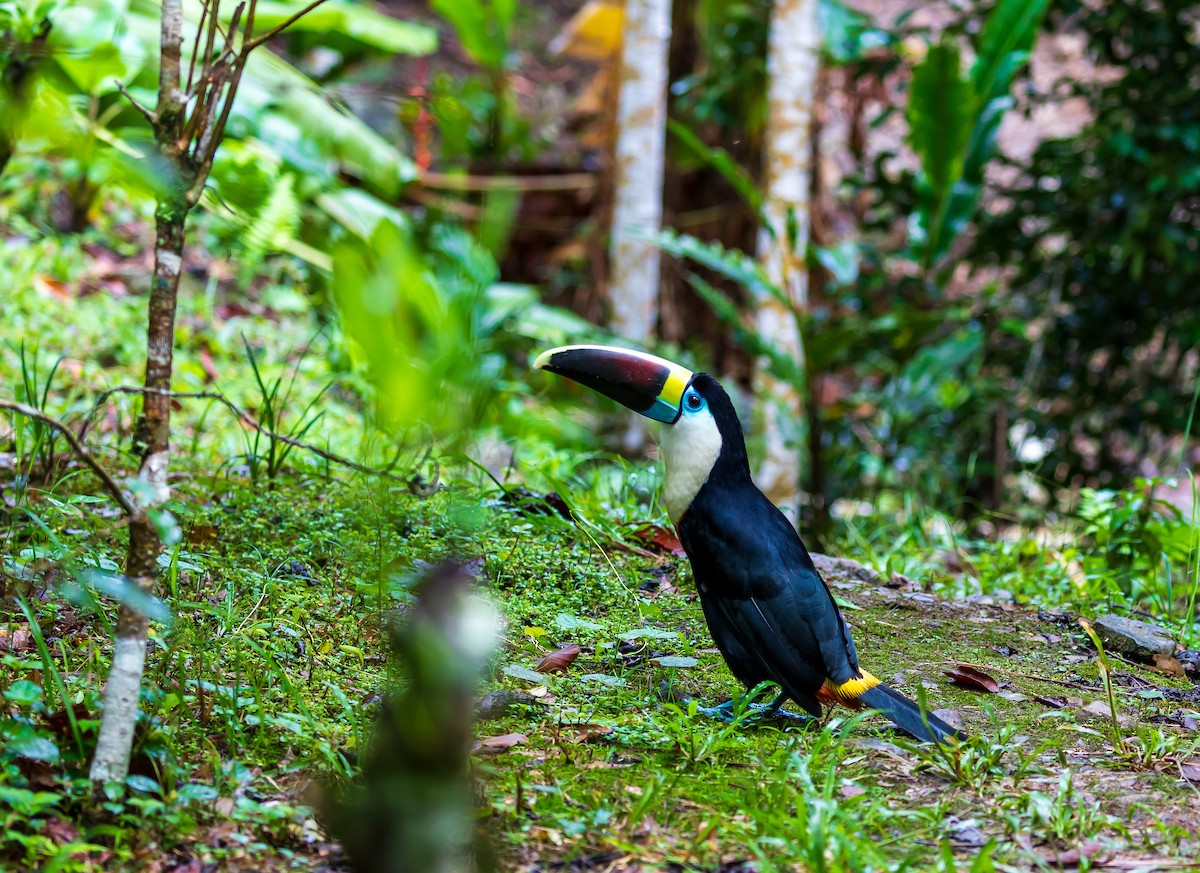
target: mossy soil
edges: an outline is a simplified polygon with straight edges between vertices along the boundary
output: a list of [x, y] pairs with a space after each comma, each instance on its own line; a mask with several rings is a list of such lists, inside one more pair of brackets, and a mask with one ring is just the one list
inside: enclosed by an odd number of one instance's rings
[[[821, 564], [851, 624], [864, 666], [894, 686], [958, 717], [972, 739], [949, 753], [918, 748], [878, 718], [835, 711], [820, 722], [749, 717], [732, 727], [695, 712], [690, 701], [715, 704], [740, 691], [710, 642], [685, 559], [667, 551], [615, 542], [552, 512], [528, 514], [474, 484], [454, 483], [427, 497], [396, 483], [316, 478], [292, 485], [184, 475], [175, 484], [183, 539], [164, 562], [171, 625], [155, 625], [135, 770], [156, 783], [140, 807], [97, 808], [74, 791], [107, 664], [113, 607], [64, 599], [64, 569], [121, 561], [121, 530], [103, 504], [69, 504], [65, 493], [31, 490], [9, 515], [4, 558], [25, 580], [7, 579], [7, 594], [24, 596], [49, 647], [42, 654], [21, 611], [6, 606], [1, 640], [7, 679], [39, 682], [47, 695], [40, 723], [52, 725], [66, 695], [83, 727], [83, 750], [60, 732], [60, 763], [10, 763], [5, 782], [61, 794], [36, 820], [38, 833], [72, 859], [69, 868], [193, 869], [342, 869], [347, 862], [309, 806], [313, 780], [352, 771], [389, 680], [384, 624], [404, 608], [412, 582], [432, 563], [449, 556], [469, 561], [506, 621], [501, 644], [480, 691], [515, 690], [528, 696], [477, 726], [479, 738], [518, 734], [473, 758], [481, 825], [506, 867], [520, 869], [931, 869], [1118, 865], [1123, 869], [1169, 867], [1195, 857], [1200, 820], [1200, 758], [1194, 734], [1200, 696], [1191, 684], [1134, 664], [1112, 663], [1117, 724], [1084, 708], [1107, 698], [1094, 652], [1073, 616], [985, 601], [945, 601], [925, 592], [924, 580], [884, 577], [848, 560]], [[37, 866], [11, 807], [4, 852], [9, 867]], [[971, 664], [997, 681], [997, 693], [956, 685], [944, 672]], [[572, 643], [582, 651], [563, 673], [532, 673], [546, 652]]]

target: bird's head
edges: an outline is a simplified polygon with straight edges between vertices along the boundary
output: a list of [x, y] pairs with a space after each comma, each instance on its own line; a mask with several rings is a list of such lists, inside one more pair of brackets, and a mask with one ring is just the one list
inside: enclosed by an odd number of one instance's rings
[[538, 356], [533, 366], [574, 380], [647, 417], [666, 424], [661, 441], [666, 473], [663, 502], [672, 518], [678, 522], [702, 486], [720, 464], [725, 476], [750, 477], [742, 431], [732, 401], [717, 381], [707, 373], [696, 374], [682, 366], [650, 354], [622, 348], [598, 345], [575, 345], [551, 349]]

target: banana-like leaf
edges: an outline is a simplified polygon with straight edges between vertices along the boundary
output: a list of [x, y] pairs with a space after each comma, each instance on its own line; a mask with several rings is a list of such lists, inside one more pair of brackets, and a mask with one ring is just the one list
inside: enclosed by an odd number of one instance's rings
[[930, 48], [926, 57], [913, 71], [907, 114], [910, 128], [909, 140], [920, 161], [924, 179], [939, 204], [946, 200], [954, 183], [961, 177], [967, 145], [976, 119], [976, 97], [973, 85], [963, 74], [959, 47], [951, 41], [944, 41]]
[[[289, 27], [289, 31], [303, 31], [348, 37], [360, 43], [389, 53], [421, 56], [431, 54], [437, 49], [438, 39], [436, 31], [423, 25], [390, 17], [375, 10], [368, 5], [347, 0], [326, 0], [326, 2], [309, 12]], [[283, 2], [279, 0], [258, 0], [255, 21], [255, 32], [264, 32], [282, 24], [307, 4], [300, 2]], [[231, 15], [233, 4], [225, 9]]]
[[461, 44], [474, 61], [484, 68], [493, 70], [502, 68], [507, 53], [506, 36], [515, 8], [513, 0], [430, 0], [430, 7], [452, 25]]
[[971, 72], [971, 78], [982, 101], [989, 102], [1008, 93], [1015, 70], [1024, 61], [1032, 47], [1048, 5], [1048, 0], [999, 0], [989, 16], [980, 37], [976, 59]]

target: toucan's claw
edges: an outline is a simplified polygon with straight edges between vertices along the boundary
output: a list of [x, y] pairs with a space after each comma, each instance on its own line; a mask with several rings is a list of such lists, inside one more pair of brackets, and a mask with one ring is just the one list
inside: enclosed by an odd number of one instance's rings
[[[795, 713], [782, 708], [787, 696], [781, 693], [773, 702], [766, 704], [750, 703], [742, 715], [742, 720], [750, 720], [757, 721], [765, 719], [794, 719], [804, 721], [812, 720], [811, 716]], [[711, 707], [697, 707], [697, 713], [727, 723], [735, 722], [735, 700], [732, 699], [721, 704]]]

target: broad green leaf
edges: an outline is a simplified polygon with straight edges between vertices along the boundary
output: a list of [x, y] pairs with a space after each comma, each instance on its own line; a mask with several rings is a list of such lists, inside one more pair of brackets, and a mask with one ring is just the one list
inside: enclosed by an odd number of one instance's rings
[[134, 774], [126, 777], [125, 784], [134, 791], [142, 793], [162, 794], [162, 789], [158, 782], [151, 778], [143, 775]]
[[408, 217], [399, 210], [366, 192], [355, 188], [340, 188], [320, 195], [315, 200], [320, 207], [346, 229], [364, 241], [369, 241], [382, 221], [389, 223], [399, 230], [406, 231], [411, 227]]
[[498, 69], [502, 67], [506, 57], [505, 29], [496, 6], [486, 0], [430, 0], [431, 8], [451, 23], [462, 46], [475, 62], [488, 69]]
[[907, 115], [910, 127], [909, 140], [921, 163], [922, 174], [938, 202], [944, 201], [962, 172], [966, 149], [975, 120], [975, 93], [971, 82], [962, 75], [960, 49], [952, 41], [943, 41], [930, 49], [925, 59], [914, 68], [910, 89]]
[[1013, 75], [1019, 63], [1013, 64], [1014, 55], [1023, 61], [1032, 47], [1048, 5], [1048, 0], [999, 0], [988, 17], [979, 39], [976, 59], [972, 67], [971, 76], [976, 92], [985, 103], [1008, 93]]
[[43, 697], [43, 689], [37, 684], [27, 680], [18, 680], [2, 693], [5, 698], [19, 707], [28, 707], [38, 702]]
[[623, 678], [604, 674], [593, 673], [591, 674], [586, 674], [580, 677], [582, 681], [594, 682], [612, 687], [624, 687], [627, 683]]
[[[363, 44], [389, 53], [421, 56], [431, 54], [437, 49], [438, 41], [437, 33], [433, 28], [385, 15], [366, 4], [350, 2], [346, 0], [329, 0], [310, 12], [289, 27], [289, 31], [303, 31], [349, 37]], [[255, 30], [260, 33], [278, 26], [308, 4], [300, 2], [281, 2], [277, 0], [259, 0], [256, 9]]]
[[11, 730], [5, 728], [2, 747], [10, 754], [33, 760], [38, 760], [50, 763], [57, 763], [60, 755], [58, 747], [54, 741], [36, 731], [30, 724], [16, 723]]
[[555, 620], [555, 625], [561, 630], [585, 630], [598, 631], [602, 629], [601, 625], [584, 619], [580, 619], [565, 613], [560, 613]]
[[111, 597], [123, 605], [144, 615], [151, 620], [162, 622], [170, 622], [173, 614], [162, 600], [142, 590], [136, 583], [121, 574], [95, 569], [87, 569], [80, 572], [77, 577], [80, 583], [104, 595]]
[[658, 666], [672, 668], [689, 668], [697, 666], [699, 662], [696, 658], [679, 656], [664, 656], [652, 658], [652, 663]]
[[655, 628], [637, 628], [618, 634], [618, 638], [624, 640], [629, 641], [643, 638], [664, 640], [669, 639], [676, 639], [679, 633], [672, 631], [668, 631]]
[[545, 681], [545, 676], [529, 668], [519, 665], [508, 665], [502, 671], [505, 675], [526, 681], [537, 683]]

